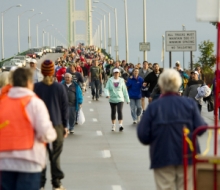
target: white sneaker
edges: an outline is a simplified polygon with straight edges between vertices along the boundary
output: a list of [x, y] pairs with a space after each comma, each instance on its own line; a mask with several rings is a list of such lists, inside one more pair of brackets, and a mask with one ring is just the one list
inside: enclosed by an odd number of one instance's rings
[[133, 124], [137, 124], [137, 121], [135, 120], [134, 119]]
[[74, 132], [74, 130], [70, 130], [70, 134], [73, 134]]
[[112, 131], [115, 131], [116, 127], [116, 125], [112, 125]]
[[53, 187], [53, 190], [67, 190], [61, 185], [60, 187], [56, 188]]

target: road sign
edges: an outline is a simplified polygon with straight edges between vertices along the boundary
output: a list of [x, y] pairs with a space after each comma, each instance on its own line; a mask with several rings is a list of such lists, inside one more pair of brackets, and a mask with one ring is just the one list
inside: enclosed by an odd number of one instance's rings
[[166, 46], [166, 50], [167, 52], [171, 52], [175, 51], [176, 52], [191, 51], [195, 51], [197, 50], [196, 35], [196, 31], [166, 31], [165, 36]]
[[111, 38], [108, 38], [108, 46], [111, 46]]
[[218, 22], [219, 18], [219, 0], [197, 0], [197, 20], [200, 21], [207, 21]]
[[141, 42], [140, 44], [139, 42], [139, 51], [150, 51], [150, 42], [146, 42], [145, 44], [145, 42]]

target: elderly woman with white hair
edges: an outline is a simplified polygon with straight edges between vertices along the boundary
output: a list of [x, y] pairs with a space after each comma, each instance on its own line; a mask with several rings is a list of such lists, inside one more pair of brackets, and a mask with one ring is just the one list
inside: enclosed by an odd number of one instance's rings
[[[178, 91], [182, 83], [181, 77], [177, 71], [173, 69], [166, 69], [160, 76], [158, 82], [162, 94], [161, 94], [160, 98], [150, 104], [144, 114], [137, 128], [138, 139], [145, 145], [150, 145], [150, 159], [151, 161], [150, 168], [154, 170], [154, 174], [157, 190], [168, 190], [166, 189], [175, 190], [173, 189], [183, 190], [183, 158], [182, 153], [183, 151], [182, 144], [183, 127], [186, 126], [190, 132], [189, 136], [191, 137], [194, 130], [201, 126], [207, 125], [201, 116], [198, 107], [193, 99], [179, 96]], [[189, 190], [191, 190], [192, 178], [188, 177]], [[188, 163], [192, 165], [192, 159], [189, 158]], [[192, 170], [192, 166], [188, 166], [188, 171]]]

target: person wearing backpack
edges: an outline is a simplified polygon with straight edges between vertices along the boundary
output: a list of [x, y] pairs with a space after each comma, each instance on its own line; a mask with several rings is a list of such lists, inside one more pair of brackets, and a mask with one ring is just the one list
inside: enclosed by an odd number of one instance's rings
[[176, 70], [179, 72], [182, 79], [182, 84], [179, 90], [179, 93], [181, 93], [181, 95], [186, 88], [189, 80], [189, 77], [186, 72], [183, 71], [180, 65], [180, 62], [178, 61], [177, 60], [175, 66], [176, 64]]

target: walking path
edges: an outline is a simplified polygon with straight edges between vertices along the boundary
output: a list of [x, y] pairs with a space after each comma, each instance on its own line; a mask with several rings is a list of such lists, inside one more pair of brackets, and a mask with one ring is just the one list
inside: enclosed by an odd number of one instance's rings
[[[136, 134], [136, 125], [133, 126], [130, 111], [130, 107], [128, 104], [124, 104], [123, 112], [124, 116], [124, 132], [118, 132], [118, 124], [116, 132], [111, 132], [110, 107], [108, 100], [104, 96], [100, 97], [99, 101], [92, 101], [91, 91], [88, 87], [84, 96], [83, 111], [87, 120], [82, 126], [76, 125], [74, 130], [76, 134], [70, 135], [65, 139], [64, 148], [61, 158], [61, 166], [65, 174], [65, 179], [62, 181], [67, 190], [147, 190], [154, 190], [155, 187], [153, 175], [153, 171], [149, 169], [149, 150], [148, 146], [143, 146], [138, 140]], [[213, 123], [212, 114], [206, 111], [206, 107], [204, 104], [202, 114], [207, 122], [211, 125]], [[203, 151], [206, 145], [207, 134], [205, 134], [199, 139]], [[48, 179], [46, 186], [46, 190], [51, 190], [49, 166], [48, 167], [47, 175]], [[51, 54], [52, 58], [55, 59], [55, 54]]]

